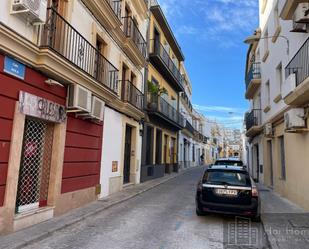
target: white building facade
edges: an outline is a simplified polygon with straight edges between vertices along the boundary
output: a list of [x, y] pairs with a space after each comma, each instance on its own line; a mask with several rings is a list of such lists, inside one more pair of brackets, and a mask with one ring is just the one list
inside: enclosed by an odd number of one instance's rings
[[[309, 186], [304, 182], [299, 181], [295, 172], [297, 163], [296, 155], [300, 156], [308, 145], [304, 131], [306, 118], [306, 104], [308, 100], [306, 91], [308, 76], [308, 23], [309, 18], [306, 14], [309, 8], [308, 1], [260, 0], [259, 5], [260, 25], [253, 36], [248, 37], [247, 41], [250, 45], [247, 56], [246, 81], [246, 97], [250, 102], [250, 110], [246, 115], [246, 123], [248, 142], [247, 146], [248, 152], [249, 169], [254, 179], [272, 187], [279, 193], [294, 201], [303, 207], [308, 208], [308, 200], [304, 200], [300, 194], [293, 194], [288, 190], [296, 186], [298, 193], [303, 193]], [[309, 173], [305, 171], [303, 175]]]

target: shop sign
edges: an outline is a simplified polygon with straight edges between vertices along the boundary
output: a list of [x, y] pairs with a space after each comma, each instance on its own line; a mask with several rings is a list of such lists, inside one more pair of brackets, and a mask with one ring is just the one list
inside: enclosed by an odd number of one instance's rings
[[23, 64], [19, 62], [14, 59], [7, 56], [5, 56], [4, 65], [4, 72], [5, 72], [16, 77], [21, 79], [24, 80], [25, 76], [25, 74], [26, 66]]
[[62, 123], [65, 122], [66, 118], [66, 113], [65, 106], [60, 105], [56, 103], [40, 97], [30, 94], [26, 92], [20, 91], [19, 98], [19, 108], [20, 112], [26, 115], [42, 119], [49, 121], [58, 123]]

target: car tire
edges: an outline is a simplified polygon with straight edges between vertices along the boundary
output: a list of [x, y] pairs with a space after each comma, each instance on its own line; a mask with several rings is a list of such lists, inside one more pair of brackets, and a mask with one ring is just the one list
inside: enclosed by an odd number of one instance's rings
[[202, 211], [197, 208], [196, 209], [196, 215], [199, 216], [205, 216], [205, 212]]

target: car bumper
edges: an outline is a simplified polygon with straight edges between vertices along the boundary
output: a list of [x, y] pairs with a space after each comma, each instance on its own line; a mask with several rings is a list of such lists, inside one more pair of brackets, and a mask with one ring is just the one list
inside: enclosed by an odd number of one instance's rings
[[199, 209], [204, 212], [217, 213], [227, 214], [236, 215], [247, 216], [254, 217], [258, 216], [260, 212], [260, 208], [259, 201], [258, 199], [252, 198], [251, 203], [250, 205], [239, 205], [227, 204], [208, 202], [203, 201], [199, 198], [197, 198], [196, 200]]

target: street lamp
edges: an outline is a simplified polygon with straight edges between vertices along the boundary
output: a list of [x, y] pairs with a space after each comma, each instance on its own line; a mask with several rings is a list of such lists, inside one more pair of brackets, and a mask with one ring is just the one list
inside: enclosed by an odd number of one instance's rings
[[252, 45], [250, 44], [254, 44], [252, 43], [257, 42], [262, 39], [267, 39], [277, 37], [285, 39], [287, 43], [287, 54], [289, 55], [290, 44], [289, 39], [285, 36], [280, 35], [278, 36], [274, 36], [260, 37], [256, 35], [254, 35], [247, 37], [244, 41], [244, 43]]

